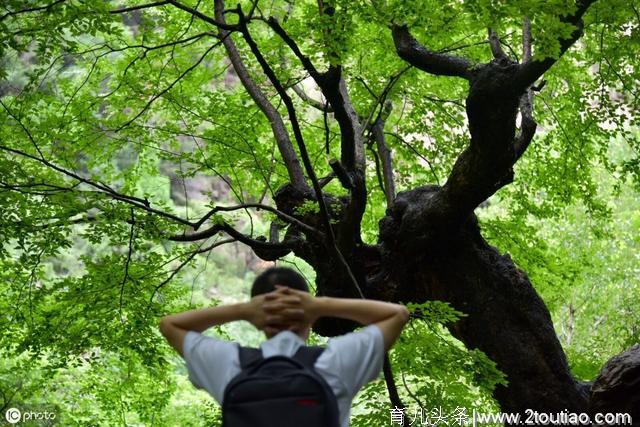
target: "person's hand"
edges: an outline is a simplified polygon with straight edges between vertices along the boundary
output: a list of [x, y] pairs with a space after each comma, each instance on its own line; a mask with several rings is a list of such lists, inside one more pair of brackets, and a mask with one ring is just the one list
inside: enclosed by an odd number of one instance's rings
[[263, 331], [268, 335], [273, 335], [282, 330], [290, 330], [296, 333], [302, 330], [304, 326], [304, 321], [303, 310], [300, 304], [300, 298], [278, 289], [269, 293], [253, 297], [247, 304], [247, 320], [256, 328]]
[[308, 325], [305, 321], [304, 311], [302, 306], [300, 297], [293, 295], [278, 287], [275, 291], [265, 295], [265, 301], [263, 305], [263, 309], [267, 316], [266, 319], [267, 324], [264, 331], [268, 336], [272, 336], [283, 330], [289, 330], [295, 333], [301, 333]]
[[245, 312], [246, 312], [245, 320], [249, 322], [256, 328], [259, 330], [263, 330], [266, 324], [267, 313], [263, 310], [263, 306], [265, 301], [266, 294], [258, 295], [250, 299], [246, 304]]
[[298, 323], [304, 325], [311, 325], [318, 319], [319, 313], [317, 309], [316, 298], [307, 292], [302, 291], [279, 285], [276, 285], [276, 290], [267, 299], [265, 306], [266, 310], [276, 312], [273, 320], [277, 321], [292, 322]]

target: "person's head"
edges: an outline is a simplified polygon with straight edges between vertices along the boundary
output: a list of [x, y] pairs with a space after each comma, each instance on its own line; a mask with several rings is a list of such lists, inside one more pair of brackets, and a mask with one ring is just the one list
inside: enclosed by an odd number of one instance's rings
[[[269, 293], [276, 290], [276, 285], [280, 285], [306, 292], [310, 292], [307, 282], [303, 276], [291, 268], [283, 267], [273, 267], [266, 270], [257, 276], [253, 283], [250, 294], [252, 298], [256, 296]], [[300, 330], [291, 330], [306, 340], [308, 337], [310, 325]], [[274, 334], [267, 334], [269, 339]]]
[[304, 277], [293, 269], [285, 267], [271, 267], [257, 276], [253, 283], [251, 290], [251, 298], [274, 291], [276, 289], [275, 285], [280, 285], [299, 290], [309, 292], [309, 287]]

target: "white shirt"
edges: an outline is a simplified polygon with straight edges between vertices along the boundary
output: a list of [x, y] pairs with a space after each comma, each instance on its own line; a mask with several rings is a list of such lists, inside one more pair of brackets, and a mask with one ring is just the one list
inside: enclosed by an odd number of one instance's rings
[[[358, 331], [332, 338], [328, 342], [325, 351], [317, 358], [314, 368], [327, 382], [337, 398], [341, 427], [348, 427], [352, 400], [356, 394], [364, 385], [378, 376], [382, 368], [384, 353], [384, 343], [382, 333], [376, 325], [370, 325]], [[189, 331], [184, 338], [183, 351], [191, 382], [198, 388], [205, 389], [222, 406], [224, 391], [228, 383], [241, 371], [238, 352], [238, 344], [205, 336], [197, 332]], [[260, 345], [264, 358], [279, 355], [292, 356], [304, 342], [298, 335], [289, 331], [283, 331]]]

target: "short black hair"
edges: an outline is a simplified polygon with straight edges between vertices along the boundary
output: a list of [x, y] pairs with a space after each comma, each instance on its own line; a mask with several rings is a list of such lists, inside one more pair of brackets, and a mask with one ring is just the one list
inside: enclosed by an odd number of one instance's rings
[[251, 290], [251, 297], [271, 292], [275, 290], [275, 285], [281, 285], [302, 291], [309, 292], [309, 288], [306, 280], [302, 275], [290, 268], [284, 267], [271, 267], [257, 276], [253, 283]]

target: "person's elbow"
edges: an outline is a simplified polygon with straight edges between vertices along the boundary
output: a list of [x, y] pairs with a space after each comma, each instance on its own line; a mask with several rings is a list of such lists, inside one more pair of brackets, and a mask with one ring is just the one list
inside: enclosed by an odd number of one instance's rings
[[170, 316], [166, 316], [160, 319], [159, 328], [161, 333], [170, 345], [172, 347], [182, 356], [183, 354], [183, 342], [187, 331], [175, 325], [171, 320]]
[[408, 322], [410, 318], [410, 314], [408, 310], [404, 305], [399, 305], [398, 303], [398, 311], [397, 315], [403, 327], [407, 322]]
[[393, 315], [394, 319], [393, 323], [396, 330], [394, 333], [394, 342], [401, 333], [404, 327], [408, 322], [410, 318], [410, 314], [407, 308], [403, 305], [397, 304], [396, 307], [396, 312], [394, 316]]
[[385, 319], [377, 323], [378, 326], [382, 333], [385, 351], [388, 351], [393, 345], [400, 335], [404, 326], [409, 320], [409, 312], [405, 306], [396, 304], [392, 313]]
[[161, 333], [166, 339], [170, 333], [171, 328], [172, 330], [172, 325], [169, 316], [165, 316], [160, 319], [159, 324], [158, 326]]

